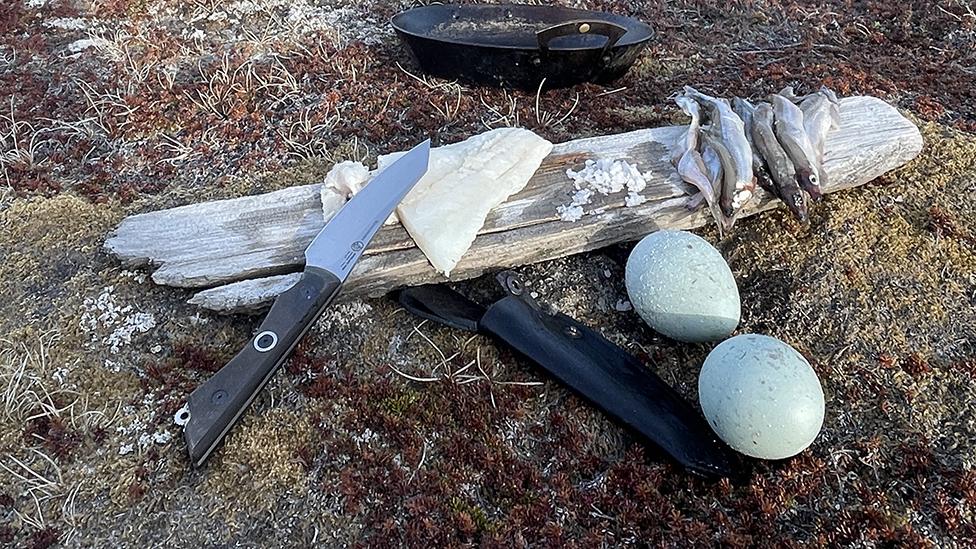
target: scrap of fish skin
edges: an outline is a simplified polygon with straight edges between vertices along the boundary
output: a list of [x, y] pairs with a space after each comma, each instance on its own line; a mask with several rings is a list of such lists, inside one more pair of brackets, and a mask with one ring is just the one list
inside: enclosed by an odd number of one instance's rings
[[686, 132], [680, 137], [672, 154], [671, 160], [673, 165], [677, 166], [686, 152], [698, 149], [701, 120], [701, 112], [698, 103], [688, 96], [680, 95], [675, 98], [676, 104], [680, 107], [683, 112], [691, 118]]
[[[361, 190], [376, 174], [376, 172], [370, 172], [366, 166], [360, 162], [354, 161], [343, 161], [333, 166], [327, 174], [321, 189], [321, 196], [325, 221], [329, 220], [346, 201]], [[394, 211], [383, 224], [388, 225], [399, 223]]]
[[798, 185], [796, 172], [793, 164], [786, 152], [778, 141], [773, 128], [774, 118], [772, 107], [768, 104], [762, 103], [757, 107], [753, 120], [753, 139], [760, 153], [764, 158], [776, 188], [776, 194], [799, 220], [803, 223], [807, 218], [807, 209], [803, 193]]
[[734, 172], [735, 190], [754, 190], [756, 182], [753, 170], [752, 150], [745, 133], [745, 127], [741, 118], [735, 113], [727, 100], [706, 95], [689, 86], [685, 86], [684, 93], [694, 99], [701, 105], [709, 109], [711, 117], [711, 127], [728, 151], [732, 162], [731, 168]]
[[[552, 144], [529, 130], [520, 128], [500, 128], [476, 135], [464, 141], [432, 149], [427, 172], [396, 209], [400, 221], [436, 270], [448, 276], [474, 241], [490, 211], [524, 187], [552, 149]], [[378, 163], [381, 170], [404, 153], [395, 153], [379, 157]]]
[[328, 223], [346, 202], [347, 200], [344, 194], [327, 185], [322, 184], [320, 188], [320, 196], [322, 204], [323, 222]]
[[334, 165], [327, 174], [324, 181], [324, 185], [333, 189], [348, 198], [359, 192], [370, 178], [369, 170], [365, 165], [360, 162], [352, 161], [344, 161]]
[[771, 95], [775, 120], [774, 127], [776, 136], [794, 165], [798, 176], [801, 188], [808, 192], [813, 200], [818, 200], [822, 195], [819, 179], [819, 175], [822, 170], [817, 159], [816, 153], [803, 126], [803, 114], [799, 107], [782, 95]]

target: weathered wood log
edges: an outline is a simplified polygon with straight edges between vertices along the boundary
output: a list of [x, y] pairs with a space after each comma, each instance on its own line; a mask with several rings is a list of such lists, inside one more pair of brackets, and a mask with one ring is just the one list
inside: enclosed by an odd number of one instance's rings
[[[492, 270], [552, 259], [635, 239], [659, 229], [690, 229], [712, 221], [704, 210], [688, 211], [686, 188], [669, 162], [669, 147], [684, 128], [666, 127], [571, 141], [556, 146], [524, 189], [492, 212], [477, 239], [452, 273], [451, 280], [471, 278]], [[198, 292], [190, 302], [212, 310], [231, 312], [259, 309], [297, 280], [297, 275], [269, 276], [300, 270], [303, 250], [325, 222], [318, 185], [307, 185], [256, 196], [186, 206], [126, 218], [104, 246], [128, 265], [159, 265], [152, 278], [159, 284], [187, 287], [219, 286]], [[922, 139], [918, 129], [889, 104], [872, 97], [845, 98], [841, 105], [841, 128], [828, 137], [825, 163], [829, 184], [824, 192], [833, 192], [863, 184], [913, 159], [921, 151]], [[378, 296], [398, 287], [446, 280], [429, 263], [400, 225], [383, 227], [350, 277], [343, 296]], [[652, 174], [644, 194], [650, 200], [637, 207], [624, 207], [623, 195], [595, 196], [587, 211], [607, 208], [573, 223], [560, 220], [555, 208], [569, 202], [573, 184], [564, 170], [579, 165], [587, 158], [623, 158]], [[778, 206], [777, 200], [764, 200], [743, 214], [750, 215]], [[328, 212], [339, 205], [325, 205]]]

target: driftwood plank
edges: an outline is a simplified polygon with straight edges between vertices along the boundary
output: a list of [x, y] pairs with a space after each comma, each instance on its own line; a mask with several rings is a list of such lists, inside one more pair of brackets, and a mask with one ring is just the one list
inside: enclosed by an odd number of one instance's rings
[[[686, 189], [669, 163], [669, 146], [683, 128], [666, 127], [572, 141], [556, 146], [524, 190], [493, 211], [472, 247], [452, 273], [451, 280], [469, 279], [486, 271], [556, 258], [635, 239], [661, 228], [689, 229], [711, 222], [705, 211], [688, 212]], [[260, 196], [206, 203], [127, 218], [106, 243], [106, 248], [127, 263], [161, 265], [152, 277], [157, 283], [193, 287], [225, 285], [201, 291], [190, 302], [217, 311], [255, 310], [295, 282], [295, 275], [265, 276], [300, 269], [303, 249], [324, 223], [318, 185], [292, 188]], [[868, 96], [843, 99], [841, 107], [842, 126], [828, 138], [825, 162], [829, 184], [825, 192], [833, 192], [865, 183], [907, 162], [921, 152], [922, 138], [916, 127], [885, 102]], [[396, 225], [383, 229], [349, 279], [344, 296], [376, 296], [401, 286], [443, 281], [402, 228]], [[638, 207], [623, 207], [623, 194], [596, 198], [588, 211], [604, 205], [608, 209], [575, 222], [560, 221], [555, 207], [568, 202], [573, 186], [564, 171], [588, 158], [624, 158], [652, 176], [645, 194], [650, 200]], [[777, 206], [779, 201], [766, 200], [746, 212], [746, 216]], [[173, 243], [165, 228], [178, 226], [180, 243]], [[162, 238], [171, 241], [165, 246], [158, 245]]]

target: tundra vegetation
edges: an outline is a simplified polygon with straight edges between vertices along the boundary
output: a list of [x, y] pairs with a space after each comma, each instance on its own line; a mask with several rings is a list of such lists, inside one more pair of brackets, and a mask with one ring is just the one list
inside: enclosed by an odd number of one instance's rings
[[[385, 546], [853, 545], [960, 546], [976, 544], [976, 350], [976, 91], [976, 15], [971, 1], [612, 1], [562, 2], [634, 15], [652, 23], [659, 35], [627, 76], [610, 89], [589, 85], [538, 94], [466, 87], [417, 74], [386, 21], [412, 2], [278, 0], [9, 0], [0, 7], [0, 543], [16, 547], [334, 544]], [[867, 186], [828, 197], [803, 227], [782, 209], [742, 221], [724, 241], [712, 230], [699, 231], [725, 254], [740, 285], [744, 306], [741, 330], [778, 336], [805, 354], [824, 383], [828, 410], [823, 434], [808, 451], [789, 461], [756, 463], [743, 483], [708, 483], [686, 475], [521, 359], [487, 340], [418, 321], [385, 299], [346, 303], [327, 312], [204, 469], [191, 470], [174, 417], [189, 392], [225, 362], [250, 334], [255, 318], [212, 316], [184, 303], [188, 292], [154, 286], [99, 251], [106, 234], [126, 215], [211, 199], [241, 196], [319, 181], [333, 163], [406, 149], [427, 136], [446, 144], [492, 127], [522, 125], [554, 142], [682, 121], [669, 96], [686, 84], [726, 96], [759, 97], [790, 83], [807, 92], [823, 83], [846, 95], [875, 94], [904, 109], [922, 128], [927, 147], [915, 162]], [[690, 399], [695, 399], [696, 374], [711, 346], [679, 344], [656, 336], [624, 305], [623, 268], [629, 245], [519, 269], [540, 299], [596, 328], [641, 358]], [[493, 282], [489, 276], [462, 286], [476, 295], [486, 295]]]

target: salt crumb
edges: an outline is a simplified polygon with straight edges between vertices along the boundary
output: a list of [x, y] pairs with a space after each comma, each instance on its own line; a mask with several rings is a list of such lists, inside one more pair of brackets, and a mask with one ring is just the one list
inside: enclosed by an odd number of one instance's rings
[[615, 307], [617, 311], [621, 312], [632, 311], [633, 307], [630, 301], [625, 299], [621, 299], [616, 302]]
[[625, 189], [634, 192], [641, 192], [646, 186], [647, 182], [645, 176], [632, 164], [624, 160], [599, 159], [586, 161], [583, 169], [577, 172], [571, 169], [566, 171], [566, 175], [574, 181], [574, 185], [579, 189], [590, 188], [605, 195], [619, 192]]
[[648, 199], [642, 195], [638, 194], [635, 192], [630, 192], [625, 199], [625, 207], [634, 207], [645, 203]]
[[589, 189], [582, 189], [573, 194], [571, 205], [578, 206], [589, 204], [591, 202], [591, 198], [593, 194], [593, 191]]
[[172, 439], [172, 435], [167, 431], [163, 431], [161, 432], [157, 432], [152, 435], [152, 440], [157, 444], [167, 444]]
[[566, 205], [557, 207], [557, 212], [560, 216], [560, 220], [568, 222], [575, 222], [582, 218], [584, 212], [582, 207], [578, 205]]
[[119, 455], [126, 455], [132, 453], [134, 450], [134, 445], [130, 443], [131, 444], [126, 444], [122, 445], [119, 449]]

